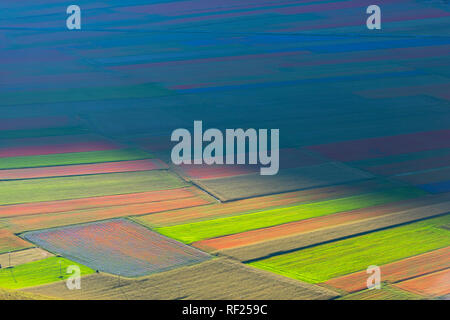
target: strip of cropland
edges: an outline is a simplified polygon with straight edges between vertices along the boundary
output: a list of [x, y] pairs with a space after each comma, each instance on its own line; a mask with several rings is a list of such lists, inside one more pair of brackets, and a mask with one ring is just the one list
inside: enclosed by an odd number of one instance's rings
[[113, 173], [147, 171], [161, 169], [166, 169], [169, 167], [159, 159], [147, 159], [143, 160], [125, 161], [93, 164], [87, 164], [64, 166], [62, 166], [18, 169], [0, 170], [0, 180], [17, 180], [37, 178], [57, 177], [83, 175]]
[[9, 169], [32, 168], [40, 167], [61, 166], [70, 165], [89, 164], [110, 162], [139, 160], [153, 158], [152, 154], [136, 149], [120, 149], [116, 150], [103, 150], [97, 151], [75, 152], [62, 153], [12, 157], [6, 157], [0, 158], [0, 169]]
[[75, 265], [80, 268], [81, 275], [87, 275], [95, 272], [94, 270], [61, 257], [50, 257], [46, 259], [28, 263], [9, 268], [0, 269], [0, 288], [9, 289], [18, 289], [36, 286], [53, 282], [61, 281], [67, 279], [70, 275], [65, 272], [69, 266]]
[[3, 196], [0, 200], [0, 205], [4, 205], [35, 202], [61, 200], [100, 196], [140, 192], [156, 190], [161, 190], [179, 188], [188, 185], [173, 174], [165, 170], [154, 170], [134, 173], [115, 173], [96, 175], [34, 179], [26, 180], [0, 181], [0, 192]]
[[251, 262], [250, 265], [296, 279], [314, 283], [324, 282], [335, 277], [366, 269], [370, 265], [381, 265], [447, 246], [450, 240], [450, 232], [442, 227], [450, 222], [450, 215], [443, 216], [371, 233], [321, 245], [311, 247], [257, 261]]

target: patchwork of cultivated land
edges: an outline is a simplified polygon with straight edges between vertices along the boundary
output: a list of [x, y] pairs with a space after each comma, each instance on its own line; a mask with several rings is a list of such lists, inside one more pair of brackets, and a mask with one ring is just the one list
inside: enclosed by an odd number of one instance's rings
[[20, 169], [0, 170], [0, 180], [13, 180], [39, 178], [52, 177], [73, 176], [110, 173], [147, 171], [159, 169], [167, 169], [167, 165], [157, 159], [149, 159], [147, 160], [124, 161], [118, 162], [113, 162], [97, 164], [74, 165], [68, 166], [45, 167]]
[[365, 269], [370, 265], [381, 265], [415, 255], [447, 246], [450, 240], [450, 232], [440, 227], [450, 222], [450, 215], [443, 216], [398, 227], [371, 233], [334, 242], [311, 247], [253, 262], [249, 265], [293, 278], [313, 283], [323, 282], [342, 275]]
[[137, 218], [139, 222], [152, 227], [163, 227], [180, 224], [238, 215], [269, 209], [279, 208], [309, 202], [355, 195], [383, 189], [384, 188], [391, 188], [395, 186], [391, 183], [383, 180], [366, 180], [368, 181], [357, 182], [341, 185], [304, 190], [246, 199], [230, 202], [210, 205], [200, 208], [194, 208], [157, 213]]
[[[389, 36], [373, 36], [359, 16], [367, 7], [367, 1], [277, 1], [167, 0], [161, 1], [90, 1], [89, 16], [101, 32], [92, 30], [69, 37], [61, 31], [60, 8], [48, 0], [34, 1], [31, 7], [23, 1], [3, 0], [10, 9], [2, 11], [0, 44], [0, 299], [313, 299], [448, 299], [450, 246], [450, 116], [448, 8], [444, 0], [388, 1], [382, 7], [389, 15], [383, 19], [383, 30], [389, 30]], [[203, 129], [279, 129], [279, 173], [274, 176], [260, 176], [260, 165], [173, 165], [171, 160], [172, 134], [177, 127], [192, 131], [194, 120], [203, 120]], [[82, 290], [66, 289], [66, 265], [79, 263], [82, 270]], [[366, 290], [367, 266], [380, 265], [382, 289]], [[250, 147], [236, 152], [254, 152]]]
[[0, 200], [0, 205], [61, 200], [118, 194], [142, 192], [147, 191], [179, 188], [188, 185], [172, 173], [162, 170], [148, 171], [133, 173], [116, 173], [70, 177], [62, 177], [22, 180], [6, 181], [0, 181], [0, 192], [3, 196]]
[[304, 204], [296, 206], [246, 214], [237, 216], [221, 218], [211, 220], [158, 228], [155, 229], [161, 233], [187, 243], [215, 237], [268, 227], [330, 214], [363, 208], [400, 200], [411, 197], [423, 195], [423, 192], [406, 187], [388, 190], [342, 198]]
[[[440, 249], [436, 250], [408, 258], [380, 266], [383, 281], [387, 281], [393, 283], [417, 277], [442, 270], [450, 268], [450, 247]], [[326, 282], [327, 285], [344, 290], [348, 292], [353, 292], [365, 289], [366, 287], [367, 273], [366, 271], [359, 272], [332, 279]]]
[[312, 166], [281, 170], [277, 175], [271, 176], [263, 176], [258, 173], [225, 178], [213, 179], [195, 180], [195, 184], [206, 190], [222, 201], [226, 201], [246, 198], [282, 192], [326, 186], [371, 178], [372, 176], [368, 173], [336, 163], [325, 163]]
[[207, 254], [160, 235], [144, 227], [130, 221], [122, 219], [113, 220], [45, 230], [27, 232], [23, 234], [24, 238], [51, 252], [56, 253], [97, 270], [128, 277], [136, 277], [169, 270], [181, 266], [189, 265], [201, 262], [210, 258]]
[[444, 270], [422, 276], [401, 282], [395, 285], [397, 287], [409, 291], [413, 293], [425, 295], [433, 297], [439, 297], [449, 295], [450, 293], [449, 283], [450, 279], [450, 269]]
[[[6, 169], [29, 168], [55, 166], [86, 164], [120, 161], [128, 161], [152, 158], [152, 155], [142, 151], [133, 149], [120, 149], [118, 150], [112, 150], [92, 151], [88, 150], [84, 152], [72, 152], [72, 151], [65, 153], [61, 150], [54, 154], [50, 154], [27, 156], [21, 156], [0, 158], [0, 169]], [[42, 150], [42, 147], [35, 147], [39, 150]]]
[[138, 193], [123, 194], [108, 196], [103, 196], [70, 200], [53, 201], [0, 206], [0, 217], [5, 218], [19, 216], [73, 211], [87, 209], [100, 208], [116, 206], [123, 206], [133, 204], [139, 204], [191, 198], [201, 196], [207, 197], [195, 188], [188, 187], [175, 189], [151, 191]]
[[33, 245], [26, 241], [18, 237], [8, 230], [4, 229], [0, 229], [0, 253], [24, 249], [27, 248], [32, 247]]
[[229, 235], [194, 242], [194, 246], [210, 251], [231, 249], [232, 248], [247, 246], [271, 240], [293, 236], [323, 229], [329, 230], [337, 226], [372, 219], [378, 217], [386, 216], [409, 209], [420, 206], [428, 205], [441, 201], [427, 197], [422, 197], [417, 199], [392, 202], [387, 204], [347, 211], [289, 223]]
[[71, 275], [65, 272], [70, 265], [77, 265], [80, 269], [80, 274], [85, 275], [92, 274], [94, 270], [61, 257], [50, 257], [46, 259], [19, 265], [12, 268], [4, 268], [0, 269], [0, 288], [9, 289], [17, 289], [35, 286], [65, 280]]
[[27, 289], [27, 292], [67, 299], [86, 299], [90, 300], [97, 299], [231, 299], [235, 300], [250, 299], [328, 299], [338, 296], [334, 291], [302, 282], [293, 280], [273, 274], [251, 268], [236, 262], [225, 259], [214, 259], [194, 266], [184, 267], [138, 279], [120, 279], [120, 287], [118, 277], [102, 274], [90, 275], [82, 278], [83, 290], [68, 290], [63, 283], [59, 283]]
[[447, 202], [424, 206], [369, 219], [349, 223], [332, 227], [319, 229], [289, 237], [271, 240], [251, 245], [224, 250], [220, 253], [233, 257], [242, 261], [246, 261], [265, 258], [270, 256], [319, 244], [337, 240], [398, 225], [448, 213], [450, 209], [450, 202]]
[[49, 257], [54, 255], [46, 251], [39, 248], [24, 249], [26, 250], [15, 251], [10, 253], [0, 254], [0, 264], [3, 268], [13, 266], [24, 264], [35, 261], [42, 260]]

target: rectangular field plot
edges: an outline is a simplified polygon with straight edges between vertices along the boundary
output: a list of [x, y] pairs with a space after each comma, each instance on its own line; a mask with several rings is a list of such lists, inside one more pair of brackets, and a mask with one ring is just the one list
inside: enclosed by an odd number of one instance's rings
[[16, 251], [9, 253], [0, 254], [0, 264], [3, 268], [13, 266], [29, 263], [35, 261], [42, 260], [49, 257], [53, 256], [53, 254], [39, 248], [32, 248], [28, 249]]
[[209, 255], [200, 251], [158, 234], [140, 225], [124, 219], [113, 220], [59, 228], [28, 232], [24, 233], [23, 237], [51, 252], [56, 253], [100, 271], [130, 277], [136, 277], [169, 270], [177, 267], [195, 264], [210, 259]]
[[195, 183], [215, 196], [222, 201], [226, 201], [290, 191], [326, 186], [371, 178], [371, 174], [336, 163], [325, 163], [316, 165], [304, 167], [282, 170], [277, 175], [271, 176], [263, 176], [258, 173], [224, 178], [212, 179], [196, 180]]
[[46, 259], [28, 263], [13, 267], [14, 268], [6, 268], [0, 269], [0, 288], [11, 289], [17, 289], [35, 286], [65, 280], [71, 275], [65, 272], [70, 265], [78, 265], [82, 276], [90, 274], [94, 272], [94, 270], [61, 257], [51, 257]]
[[323, 282], [335, 277], [366, 269], [369, 265], [381, 265], [447, 246], [450, 241], [450, 231], [441, 228], [450, 222], [450, 215], [448, 215], [393, 228], [316, 246], [249, 263], [253, 266], [293, 278], [313, 283]]

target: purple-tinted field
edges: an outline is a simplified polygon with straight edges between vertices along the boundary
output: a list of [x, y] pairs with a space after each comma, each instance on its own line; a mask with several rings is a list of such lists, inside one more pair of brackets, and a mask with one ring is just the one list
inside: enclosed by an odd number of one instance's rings
[[97, 222], [74, 226], [23, 233], [24, 238], [36, 244], [53, 253], [58, 254], [96, 270], [128, 277], [137, 277], [169, 270], [177, 267], [195, 264], [207, 260], [210, 256], [198, 250], [163, 236], [137, 224], [124, 219], [119, 219], [101, 222]]

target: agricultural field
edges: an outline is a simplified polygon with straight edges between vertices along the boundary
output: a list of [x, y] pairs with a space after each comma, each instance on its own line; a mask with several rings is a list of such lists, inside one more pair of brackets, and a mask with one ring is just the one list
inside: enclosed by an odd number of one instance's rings
[[27, 293], [36, 294], [65, 299], [86, 299], [90, 300], [107, 299], [170, 299], [231, 299], [235, 300], [248, 299], [329, 299], [338, 296], [332, 290], [282, 277], [263, 271], [259, 271], [228, 259], [219, 258], [210, 260], [193, 266], [184, 267], [138, 279], [120, 279], [121, 286], [118, 286], [119, 281], [117, 277], [101, 273], [83, 277], [82, 280], [85, 290], [67, 290], [63, 282], [26, 289]]
[[54, 255], [46, 251], [39, 248], [31, 248], [29, 249], [15, 251], [8, 253], [0, 254], [0, 264], [3, 268], [8, 267], [25, 264], [31, 262], [45, 259]]
[[67, 279], [71, 275], [66, 273], [66, 269], [73, 264], [80, 268], [81, 275], [87, 275], [95, 272], [94, 270], [61, 257], [50, 257], [46, 259], [19, 265], [12, 268], [4, 268], [0, 269], [0, 288], [5, 289], [20, 289], [60, 281]]
[[[420, 276], [450, 268], [450, 246], [440, 249], [421, 254], [390, 263], [380, 266], [381, 273], [382, 273], [384, 282], [394, 283], [412, 278], [420, 277]], [[365, 289], [366, 287], [365, 281], [367, 278], [367, 273], [364, 269], [364, 271], [354, 273], [329, 280], [325, 283], [329, 286], [343, 290], [347, 292], [353, 292]]]
[[252, 266], [311, 283], [319, 283], [340, 276], [365, 269], [370, 265], [380, 265], [441, 248], [447, 246], [450, 240], [450, 232], [442, 227], [450, 222], [450, 215], [442, 216], [402, 226], [325, 244], [319, 245], [257, 261], [251, 262]]
[[[67, 150], [71, 150], [68, 152], [64, 152], [66, 149], [61, 150], [60, 148], [54, 151], [59, 153], [50, 153], [38, 155], [22, 156], [0, 157], [0, 169], [7, 169], [30, 168], [71, 165], [84, 164], [90, 164], [107, 162], [141, 160], [153, 157], [148, 153], [140, 150], [130, 149], [107, 150], [91, 151], [91, 146], [87, 147], [83, 143], [82, 151], [76, 152], [72, 146]], [[52, 152], [50, 149], [45, 152]], [[42, 151], [42, 146], [38, 150]], [[96, 150], [99, 147], [94, 146]], [[27, 152], [22, 151], [22, 154]]]
[[35, 179], [6, 181], [0, 181], [0, 193], [2, 193], [2, 199], [0, 199], [0, 205], [5, 205], [46, 201], [52, 201], [119, 194], [128, 193], [132, 193], [156, 190], [172, 189], [186, 186], [187, 184], [171, 173], [164, 170], [153, 170], [153, 171], [117, 173], [68, 177], [62, 177]]
[[[0, 197], [0, 299], [228, 299], [385, 300], [448, 299], [450, 295], [450, 60], [450, 8], [447, 0], [407, 0], [382, 2], [382, 30], [369, 30], [365, 24], [367, 1], [173, 0], [94, 1], [80, 0], [83, 32], [66, 30], [63, 0], [16, 1], [2, 0], [0, 6]], [[231, 145], [214, 148], [214, 156], [258, 154], [258, 164], [205, 164], [206, 153], [201, 154], [202, 163], [176, 165], [171, 159], [177, 128], [190, 133], [190, 150], [183, 148], [183, 157], [199, 159], [198, 147], [211, 146], [205, 131], [212, 128], [222, 132], [239, 128], [246, 132]], [[66, 267], [75, 264], [82, 269], [82, 290], [68, 290]], [[381, 267], [381, 289], [367, 290], [367, 266]], [[265, 151], [279, 171], [275, 176], [260, 175]], [[202, 121], [202, 133], [195, 129], [194, 121]]]
[[415, 190], [408, 188], [398, 188], [389, 190], [324, 201], [310, 203], [297, 206], [265, 211], [230, 217], [166, 227], [156, 228], [158, 232], [186, 243], [197, 241], [210, 238], [278, 225], [282, 224], [340, 212], [347, 211], [388, 203], [422, 195], [422, 191]]
[[401, 289], [406, 290], [413, 293], [423, 295], [434, 297], [440, 297], [446, 296], [450, 294], [450, 289], [448, 284], [450, 277], [450, 270], [449, 268], [429, 274], [419, 277], [403, 281], [395, 285], [397, 287]]
[[317, 165], [281, 170], [277, 175], [271, 176], [263, 176], [258, 173], [213, 179], [194, 180], [194, 183], [206, 190], [222, 201], [226, 201], [242, 199], [270, 194], [331, 185], [367, 179], [372, 178], [371, 174], [340, 164], [334, 163], [326, 163]]
[[198, 263], [210, 259], [209, 255], [198, 250], [187, 246], [153, 232], [144, 227], [124, 219], [112, 220], [59, 228], [27, 232], [21, 235], [26, 239], [49, 251], [63, 256], [97, 270], [127, 277], [136, 277], [169, 270], [174, 268]]

